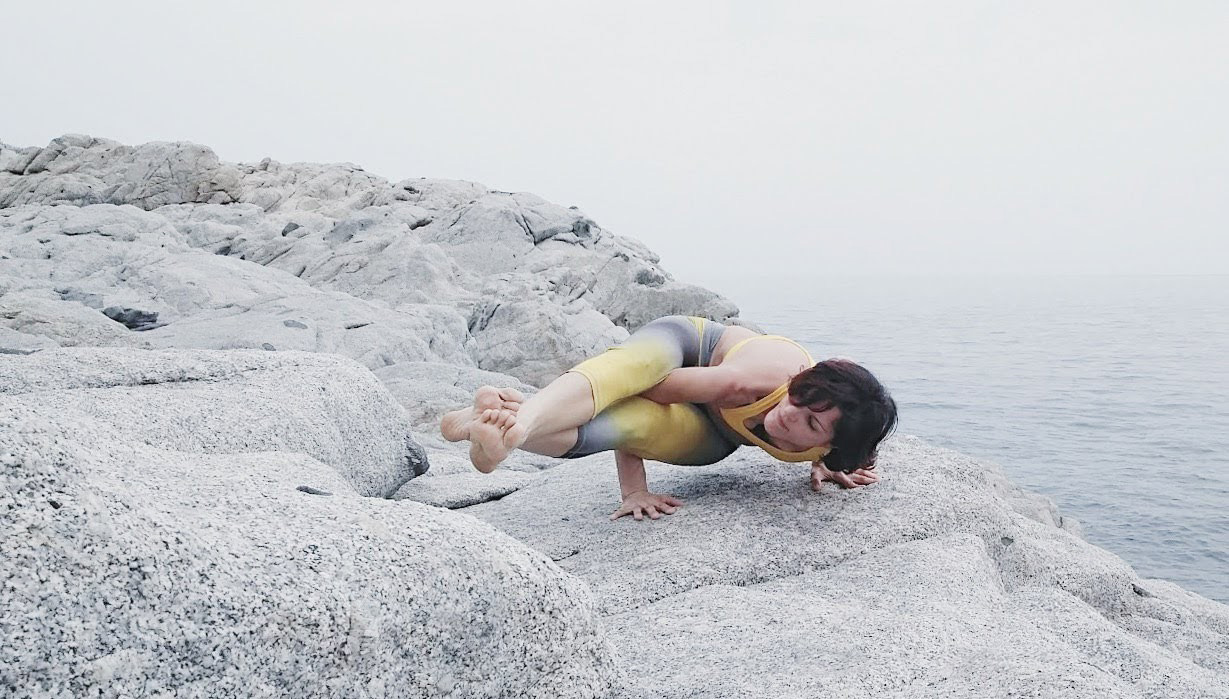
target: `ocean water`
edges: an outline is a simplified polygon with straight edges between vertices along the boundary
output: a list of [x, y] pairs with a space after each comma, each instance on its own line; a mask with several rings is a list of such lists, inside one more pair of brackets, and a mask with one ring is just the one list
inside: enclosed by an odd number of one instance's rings
[[1070, 276], [1062, 277], [761, 278], [697, 281], [738, 302], [743, 317], [804, 343], [817, 359], [841, 355], [859, 361], [881, 379], [897, 400], [901, 418], [898, 430], [1002, 465], [1014, 482], [1051, 497], [1063, 513], [1081, 520], [1087, 540], [1120, 555], [1143, 576], [1165, 578], [1212, 599], [1229, 603], [1229, 276]]

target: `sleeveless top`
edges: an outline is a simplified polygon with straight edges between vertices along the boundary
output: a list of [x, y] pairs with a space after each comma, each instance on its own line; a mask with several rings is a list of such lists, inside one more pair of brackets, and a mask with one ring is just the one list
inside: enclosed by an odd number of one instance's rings
[[[772, 445], [753, 433], [745, 424], [745, 420], [756, 416], [770, 409], [788, 396], [788, 381], [771, 393], [753, 403], [743, 406], [719, 409], [719, 414], [725, 425], [752, 444], [759, 447], [777, 459], [788, 462], [798, 462], [815, 461], [821, 459], [830, 451], [830, 447], [815, 447], [802, 452], [789, 452]], [[725, 361], [749, 341], [770, 339], [787, 341], [801, 349], [806, 356], [809, 365], [813, 366], [815, 362], [803, 346], [789, 338], [777, 335], [761, 335], [742, 340], [729, 349], [725, 356]]]

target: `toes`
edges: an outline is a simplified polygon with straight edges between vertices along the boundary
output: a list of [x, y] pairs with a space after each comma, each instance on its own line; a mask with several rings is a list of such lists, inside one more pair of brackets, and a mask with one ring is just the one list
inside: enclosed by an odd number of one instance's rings
[[503, 437], [503, 445], [509, 449], [516, 449], [521, 447], [527, 439], [527, 429], [522, 425], [515, 423], [515, 416], [513, 416], [513, 422], [505, 431]]
[[475, 391], [473, 407], [478, 411], [488, 409], [496, 409], [501, 407], [504, 400], [498, 389], [492, 386], [482, 386]]
[[523, 393], [516, 389], [511, 387], [506, 387], [498, 390], [499, 395], [504, 402], [519, 404], [525, 401]]

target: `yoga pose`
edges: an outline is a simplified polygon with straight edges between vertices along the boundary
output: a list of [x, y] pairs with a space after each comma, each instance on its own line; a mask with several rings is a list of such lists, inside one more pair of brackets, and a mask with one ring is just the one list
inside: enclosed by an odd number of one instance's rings
[[832, 359], [816, 364], [804, 347], [787, 338], [690, 316], [669, 316], [647, 323], [619, 345], [570, 369], [526, 401], [519, 391], [485, 386], [477, 390], [473, 406], [448, 413], [441, 419], [441, 433], [451, 441], [470, 440], [470, 459], [479, 471], [491, 473], [513, 448], [560, 458], [577, 458], [606, 450], [614, 450], [623, 503], [610, 518], [631, 514], [636, 520], [673, 513], [682, 504], [676, 497], [649, 492], [643, 462], [647, 459], [682, 465], [714, 464], [742, 445], [756, 446], [784, 462], [812, 462], [811, 485], [816, 491], [828, 479], [850, 488], [877, 482], [874, 466], [877, 446], [894, 428], [897, 418], [895, 402], [870, 372], [849, 360]]

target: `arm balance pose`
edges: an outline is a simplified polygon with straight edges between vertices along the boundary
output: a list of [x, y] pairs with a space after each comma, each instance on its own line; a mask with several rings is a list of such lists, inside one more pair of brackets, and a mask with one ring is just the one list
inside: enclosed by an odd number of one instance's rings
[[480, 471], [492, 472], [513, 448], [555, 457], [576, 458], [614, 449], [624, 505], [612, 516], [673, 513], [679, 500], [648, 492], [643, 459], [682, 465], [714, 464], [742, 445], [755, 445], [784, 462], [812, 462], [812, 486], [817, 489], [821, 480], [834, 480], [848, 488], [875, 482], [874, 462], [877, 446], [894, 428], [897, 418], [895, 402], [872, 374], [852, 361], [833, 359], [816, 364], [804, 348], [789, 339], [689, 316], [666, 316], [646, 324], [619, 345], [572, 368], [526, 401], [515, 389], [479, 388], [473, 407], [447, 413], [441, 421], [441, 431], [450, 441], [471, 440], [471, 460]]

